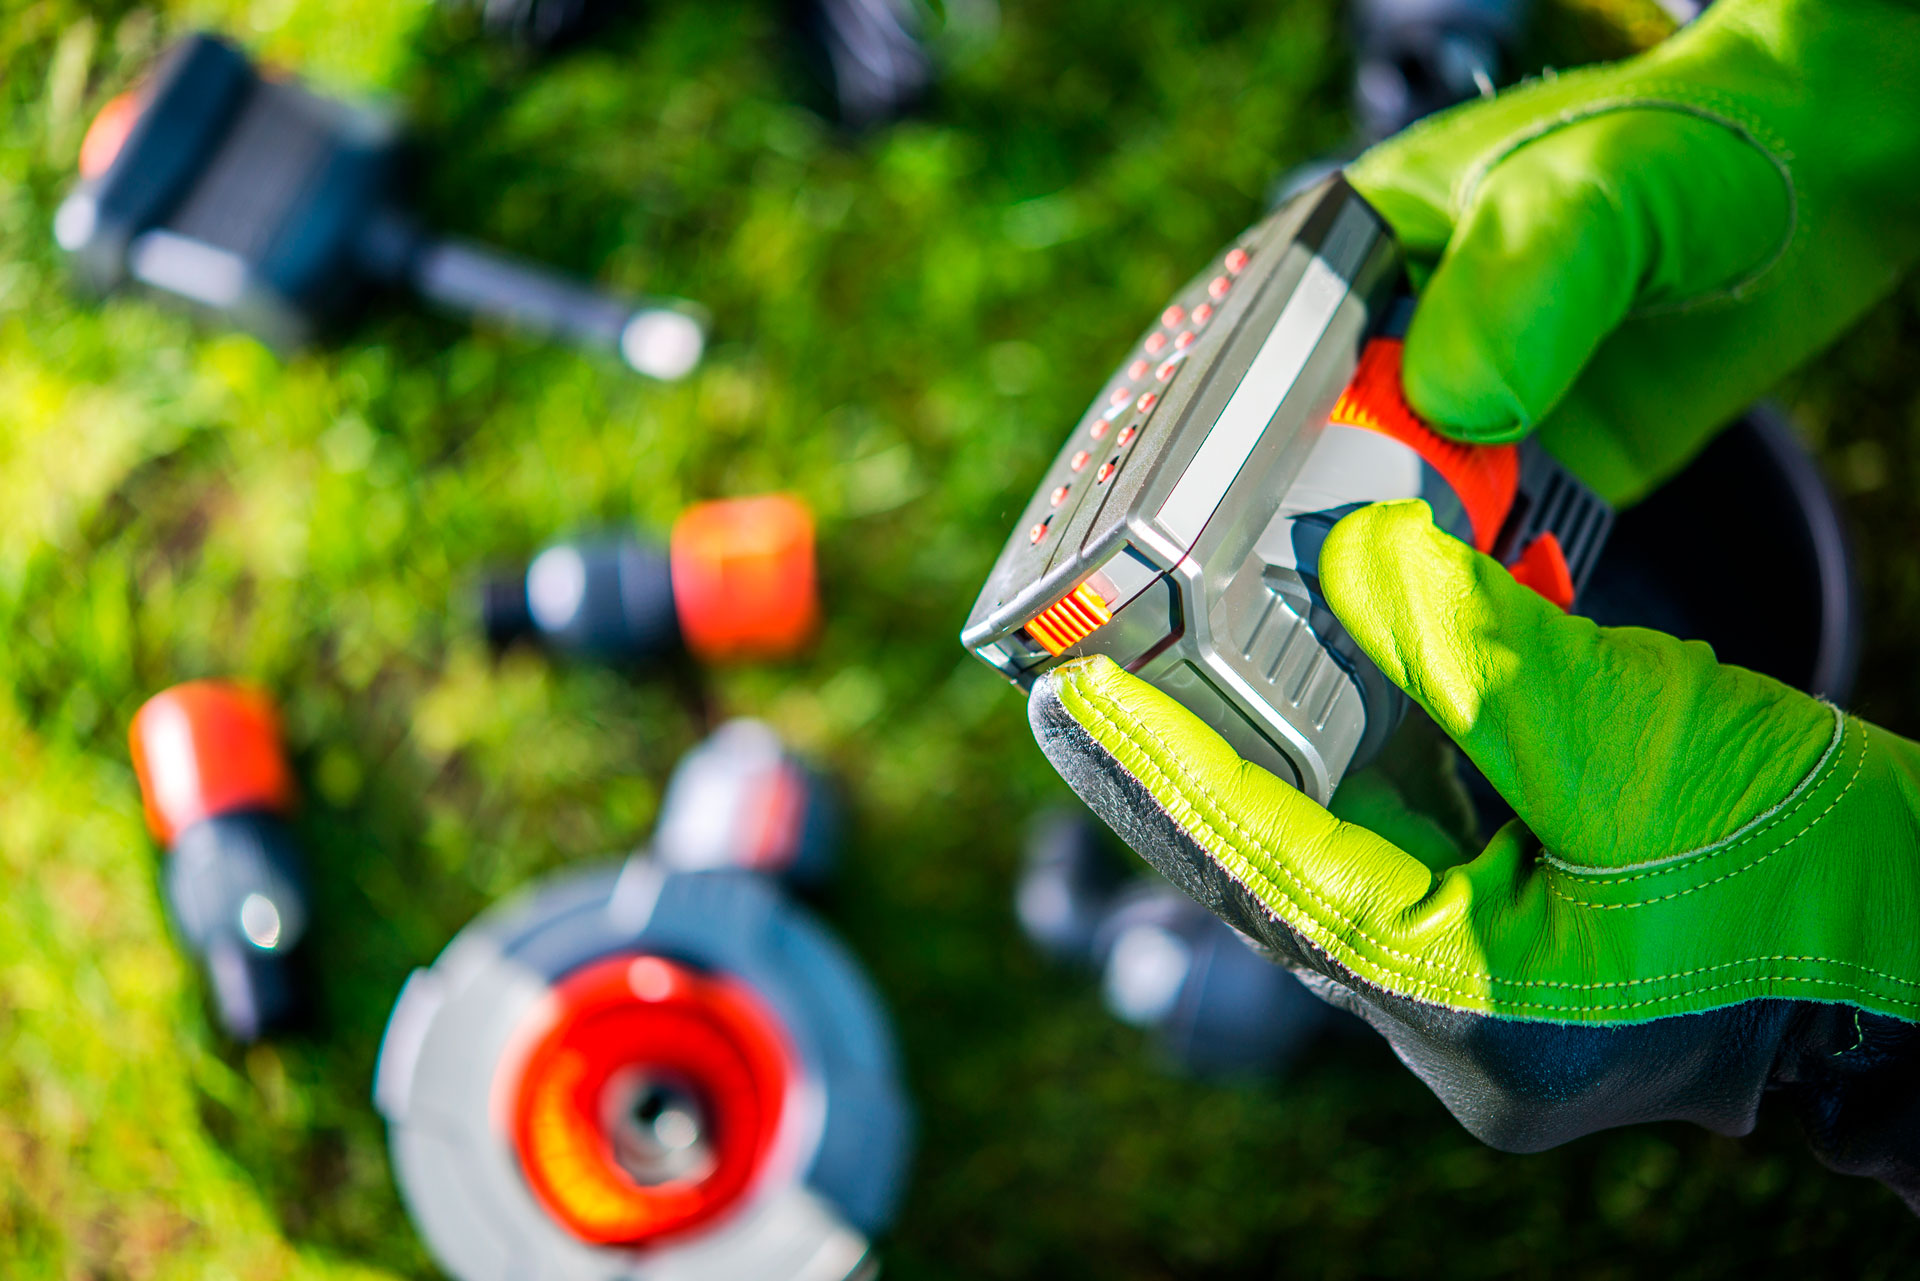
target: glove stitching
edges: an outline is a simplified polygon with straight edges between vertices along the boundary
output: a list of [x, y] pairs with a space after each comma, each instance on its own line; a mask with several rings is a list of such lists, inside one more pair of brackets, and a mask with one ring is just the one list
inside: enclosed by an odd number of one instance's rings
[[[1826, 808], [1803, 828], [1777, 846], [1738, 866], [1710, 879], [1681, 890], [1651, 898], [1619, 902], [1599, 902], [1572, 897], [1556, 884], [1556, 878], [1549, 874], [1546, 881], [1549, 892], [1569, 904], [1606, 910], [1613, 910], [1646, 906], [1682, 897], [1710, 887], [1752, 869], [1789, 847], [1817, 826], [1844, 799], [1856, 782], [1864, 766], [1866, 737], [1864, 733], [1860, 736], [1854, 769], [1846, 783], [1835, 795]], [[1610, 881], [1591, 881], [1591, 885], [1624, 884], [1658, 875], [1666, 868]]]
[[1860, 1011], [1857, 1007], [1852, 1012], [1852, 1028], [1854, 1036], [1852, 1043], [1845, 1047], [1831, 1051], [1830, 1058], [1842, 1058], [1861, 1048], [1865, 1041], [1865, 1034], [1860, 1019]]
[[[1713, 854], [1724, 853], [1753, 840], [1790, 818], [1809, 802], [1833, 767], [1845, 734], [1846, 719], [1837, 707], [1827, 704], [1834, 718], [1834, 727], [1827, 747], [1808, 772], [1780, 802], [1722, 840], [1690, 850], [1622, 867], [1600, 867], [1569, 862], [1543, 849], [1539, 857], [1541, 861], [1562, 872], [1588, 879], [1586, 883], [1593, 885], [1621, 884], [1685, 868], [1689, 863]], [[1627, 872], [1637, 873], [1631, 876], [1618, 875]]]
[[1786, 227], [1772, 253], [1731, 283], [1682, 298], [1629, 308], [1626, 319], [1690, 312], [1719, 303], [1741, 301], [1783, 261], [1801, 238], [1800, 197], [1792, 169], [1792, 151], [1760, 121], [1749, 115], [1737, 101], [1696, 86], [1655, 81], [1632, 86], [1632, 93], [1562, 109], [1512, 134], [1463, 171], [1454, 186], [1451, 211], [1456, 226], [1465, 218], [1469, 202], [1493, 169], [1529, 144], [1575, 124], [1629, 110], [1669, 110], [1717, 124], [1742, 139], [1779, 171], [1787, 196]]
[[[1139, 749], [1144, 767], [1170, 787], [1201, 830], [1231, 855], [1232, 863], [1208, 849], [1208, 854], [1261, 898], [1261, 890], [1291, 906], [1303, 921], [1282, 919], [1283, 925], [1302, 933], [1365, 977], [1368, 972], [1397, 984], [1458, 999], [1472, 999], [1457, 985], [1396, 970], [1358, 951], [1348, 939], [1353, 938], [1398, 960], [1493, 986], [1588, 991], [1656, 984], [1745, 965], [1787, 963], [1823, 964], [1850, 969], [1906, 987], [1920, 988], [1920, 982], [1840, 958], [1782, 955], [1755, 957], [1665, 974], [1625, 980], [1575, 983], [1569, 981], [1509, 979], [1396, 949], [1371, 934], [1301, 878], [1260, 839], [1225, 812], [1225, 802], [1201, 779], [1171, 775], [1140, 739], [1145, 735], [1162, 751], [1169, 750], [1165, 740], [1145, 727], [1130, 731], [1098, 704], [1099, 695], [1081, 688], [1088, 712], [1122, 739]], [[1852, 999], [1871, 999], [1920, 1012], [1920, 1001], [1867, 991], [1831, 976], [1762, 975], [1640, 1001], [1571, 1006], [1488, 997], [1487, 1004], [1495, 1009], [1534, 1010], [1565, 1013], [1623, 1011], [1672, 1004], [1697, 994], [1771, 983], [1819, 984], [1839, 988]], [[1234, 840], [1219, 829], [1222, 823], [1242, 840], [1265, 854], [1292, 885], [1347, 929], [1343, 935], [1251, 861]], [[1218, 812], [1219, 824], [1200, 810], [1186, 789], [1198, 791]]]
[[[1703, 994], [1734, 989], [1745, 989], [1762, 984], [1810, 984], [1840, 989], [1840, 1000], [1849, 1003], [1869, 999], [1873, 1001], [1920, 1012], [1920, 1002], [1890, 995], [1864, 992], [1843, 980], [1821, 976], [1802, 976], [1777, 974], [1691, 988], [1687, 991], [1631, 1002], [1564, 1004], [1519, 1001], [1495, 997], [1484, 998], [1491, 1016], [1513, 1010], [1534, 1010], [1567, 1014], [1581, 1014], [1625, 1011], [1672, 1005]], [[1461, 998], [1466, 995], [1434, 981], [1394, 973], [1375, 963], [1375, 967], [1412, 987]], [[1764, 999], [1772, 993], [1757, 991], [1744, 996], [1742, 1001]], [[1687, 977], [1683, 975], [1660, 976], [1662, 980]], [[1481, 976], [1495, 983], [1506, 982], [1491, 976]]]

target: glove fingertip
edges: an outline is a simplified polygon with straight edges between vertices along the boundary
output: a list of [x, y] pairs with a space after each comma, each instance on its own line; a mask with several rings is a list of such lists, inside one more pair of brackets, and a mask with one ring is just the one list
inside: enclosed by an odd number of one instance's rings
[[1360, 509], [1338, 522], [1323, 545], [1320, 563], [1321, 584], [1327, 600], [1350, 634], [1389, 680], [1429, 706], [1434, 689], [1458, 686], [1459, 637], [1483, 625], [1491, 604], [1485, 594], [1480, 561], [1473, 549], [1437, 528], [1426, 502], [1403, 500]]
[[1432, 508], [1423, 499], [1401, 499], [1362, 507], [1336, 523], [1322, 547], [1319, 569], [1324, 589], [1336, 612], [1345, 617], [1348, 607], [1362, 608], [1384, 588], [1416, 575], [1427, 576], [1470, 549], [1441, 532], [1434, 523]]
[[1477, 301], [1457, 299], [1453, 276], [1445, 263], [1435, 273], [1422, 295], [1406, 338], [1402, 367], [1403, 392], [1410, 406], [1441, 435], [1476, 444], [1504, 443], [1525, 437], [1535, 417], [1491, 353], [1497, 345], [1482, 335]]

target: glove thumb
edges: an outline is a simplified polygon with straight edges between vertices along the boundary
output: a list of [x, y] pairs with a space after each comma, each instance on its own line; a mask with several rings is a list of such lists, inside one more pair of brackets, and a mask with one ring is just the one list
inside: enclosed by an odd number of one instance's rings
[[1437, 529], [1424, 502], [1407, 501], [1366, 507], [1338, 523], [1322, 548], [1319, 577], [1330, 605], [1361, 649], [1440, 724], [1547, 847], [1579, 863], [1611, 867], [1655, 851], [1679, 851], [1720, 839], [1792, 790], [1816, 762], [1832, 736], [1832, 710], [1766, 676], [1718, 664], [1709, 646], [1638, 628], [1607, 629], [1561, 611], [1519, 583], [1498, 563]]

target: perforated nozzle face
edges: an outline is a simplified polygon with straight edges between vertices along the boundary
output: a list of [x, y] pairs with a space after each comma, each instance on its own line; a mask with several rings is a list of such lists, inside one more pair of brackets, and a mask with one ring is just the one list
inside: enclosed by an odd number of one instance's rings
[[[1333, 635], [1313, 619], [1312, 567], [1295, 564], [1287, 497], [1314, 457], [1332, 409], [1399, 284], [1398, 256], [1379, 216], [1338, 175], [1301, 195], [1238, 238], [1164, 308], [1071, 434], [1001, 554], [962, 634], [963, 643], [1024, 688], [1054, 663], [1102, 652], [1184, 702], [1249, 757], [1314, 795], [1325, 796], [1368, 730], [1365, 700]], [[1390, 467], [1381, 498], [1418, 481], [1418, 458]]]
[[[1009, 536], [966, 625], [962, 640], [975, 649], [1062, 598], [1129, 543], [1158, 569], [1170, 568], [1192, 547], [1258, 444], [1272, 450], [1308, 428], [1312, 408], [1346, 381], [1335, 349], [1364, 329], [1394, 265], [1378, 217], [1337, 178], [1297, 198], [1239, 237], [1160, 311], [1070, 435]], [[1323, 340], [1330, 350], [1314, 361]]]
[[80, 180], [56, 213], [54, 233], [88, 287], [105, 292], [134, 282], [222, 314], [278, 343], [301, 342], [353, 301], [363, 272], [357, 246], [392, 189], [396, 175], [394, 126], [385, 116], [313, 93], [287, 77], [262, 75], [240, 47], [205, 32], [175, 42], [136, 89], [111, 103], [96, 119], [81, 150]]

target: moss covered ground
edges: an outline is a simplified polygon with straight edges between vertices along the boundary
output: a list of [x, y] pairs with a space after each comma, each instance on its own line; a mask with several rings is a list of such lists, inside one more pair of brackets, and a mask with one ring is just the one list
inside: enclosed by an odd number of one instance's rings
[[[396, 1197], [368, 1093], [378, 1039], [398, 984], [488, 902], [544, 872], [629, 847], [649, 829], [664, 772], [714, 708], [763, 714], [845, 781], [854, 834], [824, 911], [868, 962], [894, 1009], [923, 1123], [913, 1188], [884, 1255], [894, 1277], [1896, 1277], [1920, 1259], [1920, 1227], [1877, 1186], [1825, 1175], [1777, 1120], [1740, 1142], [1673, 1125], [1601, 1135], [1531, 1158], [1480, 1148], [1376, 1044], [1335, 1044], [1281, 1082], [1200, 1085], [1166, 1070], [1143, 1038], [1108, 1019], [1084, 980], [1043, 966], [1016, 935], [1008, 900], [1022, 822], [1065, 792], [1030, 745], [1018, 696], [959, 651], [954, 632], [1028, 485], [1144, 316], [1260, 205], [1275, 173], [1345, 139], [1345, 56], [1332, 0], [1005, 0], [998, 35], [969, 49], [923, 119], [851, 140], [799, 105], [776, 8], [763, 0], [667, 0], [565, 59], [537, 66], [479, 42], [469, 20], [414, 0], [185, 0], [158, 8], [67, 0], [0, 0], [0, 1086], [0, 1275], [25, 1278], [364, 1278], [432, 1275]], [[393, 306], [291, 358], [140, 299], [94, 306], [71, 297], [48, 230], [87, 119], [176, 31], [209, 22], [337, 88], [387, 96], [419, 122], [422, 204], [440, 223], [624, 287], [698, 297], [715, 312], [719, 344], [697, 377], [666, 388], [592, 358]], [[279, 694], [308, 800], [297, 825], [316, 877], [316, 1018], [299, 1035], [240, 1050], [211, 1031], [197, 976], [168, 938], [123, 736], [141, 699], [177, 679], [232, 672]], [[830, 613], [821, 646], [800, 663], [720, 673], [697, 699], [665, 683], [483, 650], [470, 603], [475, 571], [574, 528], [661, 528], [693, 498], [788, 487], [818, 509]], [[1920, 624], [1920, 306], [1906, 293], [1787, 391], [1856, 514], [1873, 618], [1862, 709], [1900, 730], [1920, 730], [1912, 643]], [[1589, 4], [1549, 15], [1543, 57], [1573, 63], [1657, 34], [1650, 6]]]

